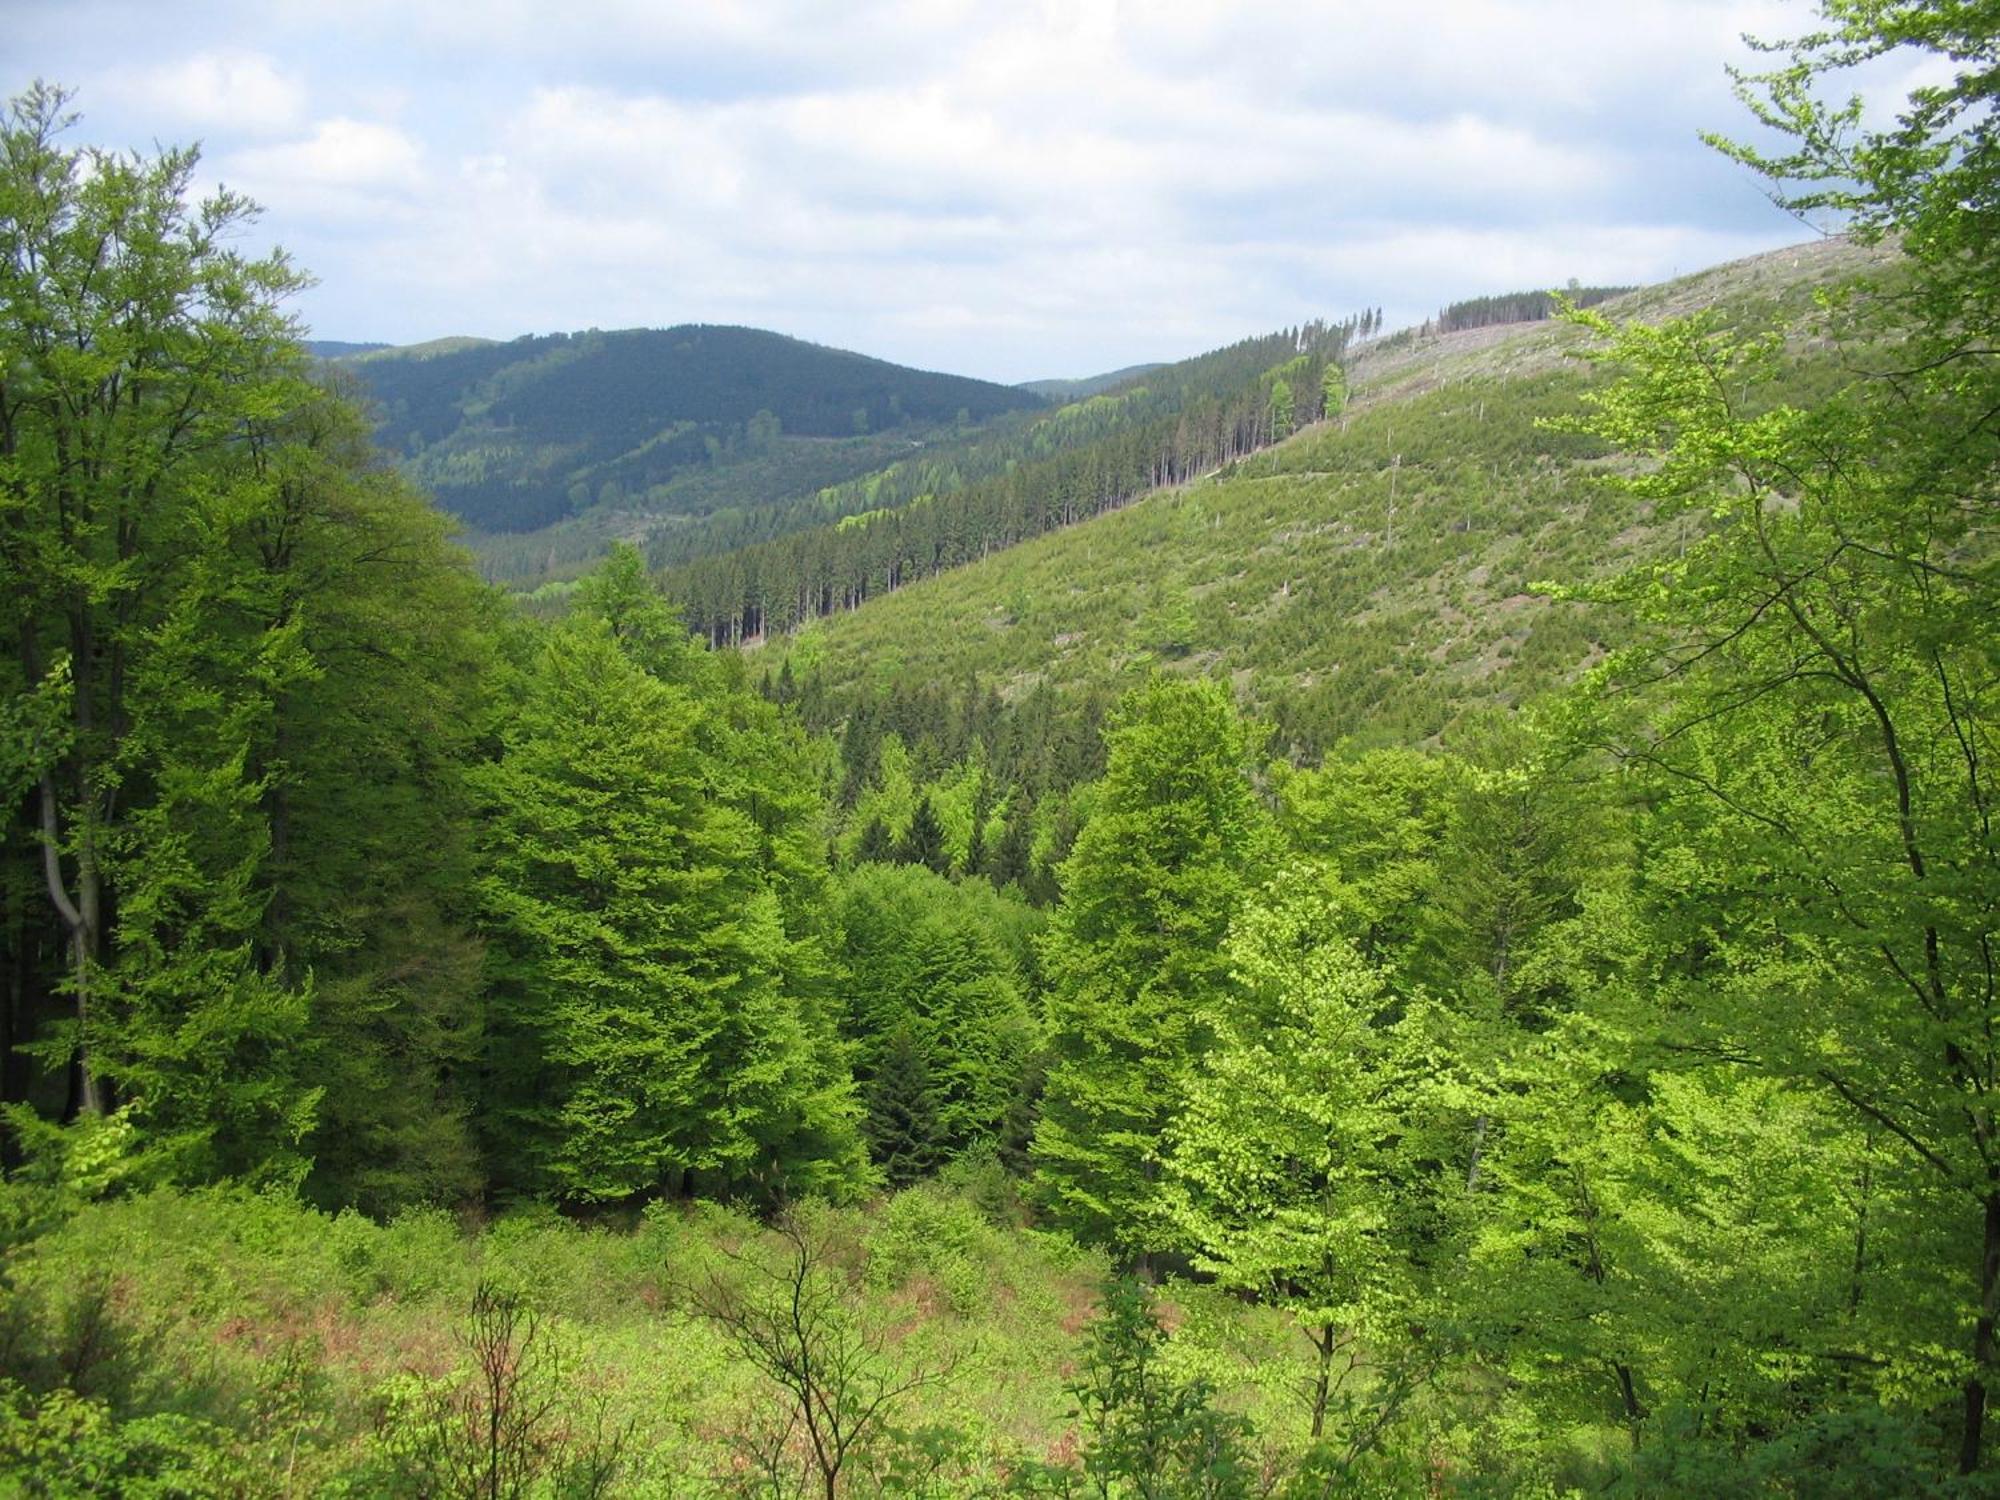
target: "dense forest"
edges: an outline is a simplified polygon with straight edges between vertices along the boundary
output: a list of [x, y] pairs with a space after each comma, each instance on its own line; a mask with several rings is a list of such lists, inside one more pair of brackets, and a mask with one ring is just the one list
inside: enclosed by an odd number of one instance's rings
[[1605, 286], [1583, 287], [1573, 282], [1563, 293], [1539, 290], [1484, 296], [1451, 303], [1426, 322], [1419, 332], [1433, 335], [1470, 329], [1549, 319], [1565, 305], [1579, 309], [1596, 306], [1636, 289], [1629, 286]]
[[[1650, 320], [1576, 308], [1550, 348], [1587, 350], [1591, 372], [1381, 388], [1353, 412], [1345, 363], [1376, 318], [1311, 325], [1145, 374], [1004, 437], [1019, 461], [839, 522], [663, 572], [629, 544], [534, 610], [492, 589], [284, 309], [303, 274], [243, 247], [248, 201], [195, 195], [196, 154], [79, 147], [64, 92], [32, 86], [0, 127], [0, 564], [8, 584], [0, 1075], [0, 1481], [25, 1496], [788, 1496], [1974, 1496], [2000, 1493], [1987, 1407], [2000, 1369], [2000, 1137], [1996, 1137], [1994, 478], [2000, 471], [1993, 5], [1823, 2], [1823, 29], [1741, 90], [1781, 146], [1721, 145], [1801, 212], [1831, 211], [1884, 252], [1787, 308], [1752, 303]], [[1236, 496], [1306, 492], [1327, 540], [1295, 539], [1270, 616], [1244, 622], [1179, 573], [1115, 604], [1125, 651], [1064, 677], [1059, 635], [969, 626], [1047, 660], [1024, 676], [909, 670], [947, 619], [923, 607], [992, 552], [1034, 559], [998, 586], [1092, 596], [1095, 537], [1227, 535]], [[1395, 613], [1473, 615], [1531, 565], [1535, 596], [1571, 621], [1497, 694]], [[1830, 73], [1906, 46], [1945, 66], [1882, 127], [1825, 98]], [[1319, 696], [1262, 694], [1247, 641], [1328, 655]], [[1528, 546], [1504, 522], [1542, 483], [1571, 539]], [[740, 648], [797, 626], [778, 656]]]
[[[478, 531], [530, 532], [594, 506], [644, 505], [669, 515], [686, 505], [673, 480], [782, 449], [806, 474], [792, 483], [810, 490], [854, 471], [853, 444], [828, 449], [827, 440], [898, 430], [902, 445], [923, 434], [1043, 406], [1033, 392], [909, 368], [749, 328], [685, 326], [525, 337], [507, 342], [461, 340], [409, 350], [364, 350], [343, 364], [380, 413], [375, 437], [444, 506]], [[862, 445], [863, 468], [881, 462], [881, 445]]]

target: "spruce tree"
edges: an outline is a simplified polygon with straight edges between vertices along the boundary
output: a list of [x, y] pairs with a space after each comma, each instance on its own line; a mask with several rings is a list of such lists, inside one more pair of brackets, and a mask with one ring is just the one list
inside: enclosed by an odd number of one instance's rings
[[865, 826], [854, 855], [857, 861], [867, 863], [887, 862], [895, 858], [895, 846], [884, 820], [878, 815], [870, 818]]
[[921, 866], [941, 875], [948, 872], [950, 862], [946, 847], [944, 830], [935, 813], [930, 796], [924, 793], [919, 797], [909, 825], [896, 847], [895, 856], [899, 862]]
[[855, 1072], [873, 1084], [888, 1066], [891, 1043], [914, 1048], [922, 1062], [938, 1150], [951, 1155], [997, 1136], [1017, 1098], [1035, 1030], [1014, 962], [996, 928], [1011, 904], [977, 886], [958, 884], [918, 866], [860, 866], [841, 880], [834, 910], [848, 995], [842, 1013]]
[[982, 872], [999, 888], [1025, 882], [1031, 870], [1032, 832], [1032, 806], [1025, 797], [1017, 795], [1008, 809], [1001, 837], [993, 843], [986, 857]]
[[932, 1080], [925, 1053], [908, 1027], [898, 1027], [881, 1048], [874, 1076], [866, 1089], [867, 1111], [866, 1129], [873, 1157], [891, 1187], [903, 1187], [934, 1172], [948, 1157], [938, 1118]]

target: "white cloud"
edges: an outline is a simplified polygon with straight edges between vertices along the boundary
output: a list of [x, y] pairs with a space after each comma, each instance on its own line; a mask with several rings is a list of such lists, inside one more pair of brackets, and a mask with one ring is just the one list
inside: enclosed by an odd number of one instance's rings
[[166, 125], [217, 127], [252, 134], [280, 132], [296, 124], [306, 111], [307, 91], [297, 75], [281, 67], [275, 59], [262, 53], [226, 49], [195, 54], [166, 64], [116, 67], [107, 78], [108, 91], [119, 95], [128, 109], [142, 110]]
[[338, 118], [318, 122], [306, 138], [240, 151], [224, 163], [243, 178], [252, 191], [269, 196], [274, 206], [288, 198], [330, 190], [343, 194], [394, 195], [419, 187], [424, 180], [423, 151], [417, 141], [397, 128], [381, 123]]
[[1753, 61], [1737, 34], [1791, 35], [1812, 21], [1802, 0], [1398, 0], [1394, 6], [1324, 0], [857, 0], [837, 8], [812, 0], [595, 0], [584, 16], [528, 0], [212, 1], [207, 22], [170, 26], [133, 0], [65, 0], [90, 12], [72, 35], [97, 70], [141, 54], [149, 26], [199, 50], [174, 88], [136, 92], [126, 119], [168, 139], [191, 91], [244, 101], [214, 141], [221, 174], [267, 203], [269, 228], [322, 278], [304, 309], [327, 335], [405, 337], [705, 319], [747, 321], [921, 363], [1014, 378], [1188, 352], [1270, 327], [1377, 302], [1416, 316], [1448, 299], [1558, 278], [1641, 280], [1799, 235], [1694, 133], [1743, 125], [1723, 64]]

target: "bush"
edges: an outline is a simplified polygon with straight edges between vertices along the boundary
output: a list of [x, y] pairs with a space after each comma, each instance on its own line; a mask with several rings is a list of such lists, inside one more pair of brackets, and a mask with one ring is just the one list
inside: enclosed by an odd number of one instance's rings
[[975, 1204], [936, 1186], [923, 1185], [909, 1189], [889, 1200], [868, 1243], [867, 1279], [871, 1285], [883, 1290], [901, 1287], [919, 1272], [934, 1278], [953, 1313], [968, 1317], [988, 1307], [995, 1271], [991, 1227]]
[[251, 1471], [224, 1430], [196, 1419], [175, 1415], [156, 1415], [118, 1423], [107, 1406], [63, 1389], [38, 1398], [10, 1382], [0, 1385], [0, 1479], [7, 1494], [65, 1500], [180, 1500], [188, 1497], [249, 1495], [252, 1491]]

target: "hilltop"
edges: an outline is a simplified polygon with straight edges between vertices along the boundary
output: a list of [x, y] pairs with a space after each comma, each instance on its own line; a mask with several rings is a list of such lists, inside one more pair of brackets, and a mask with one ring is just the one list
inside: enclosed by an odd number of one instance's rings
[[340, 363], [378, 408], [378, 443], [477, 536], [536, 533], [589, 512], [598, 519], [586, 555], [638, 517], [688, 517], [726, 506], [771, 504], [883, 466], [916, 446], [1046, 404], [1030, 391], [952, 375], [927, 372], [753, 328], [692, 326], [531, 336], [504, 342], [454, 338], [411, 347], [350, 350]]
[[1019, 387], [1051, 400], [1064, 403], [1077, 401], [1133, 383], [1163, 366], [1160, 362], [1137, 364], [1094, 376], [1075, 378], [1056, 378], [1021, 382]]

